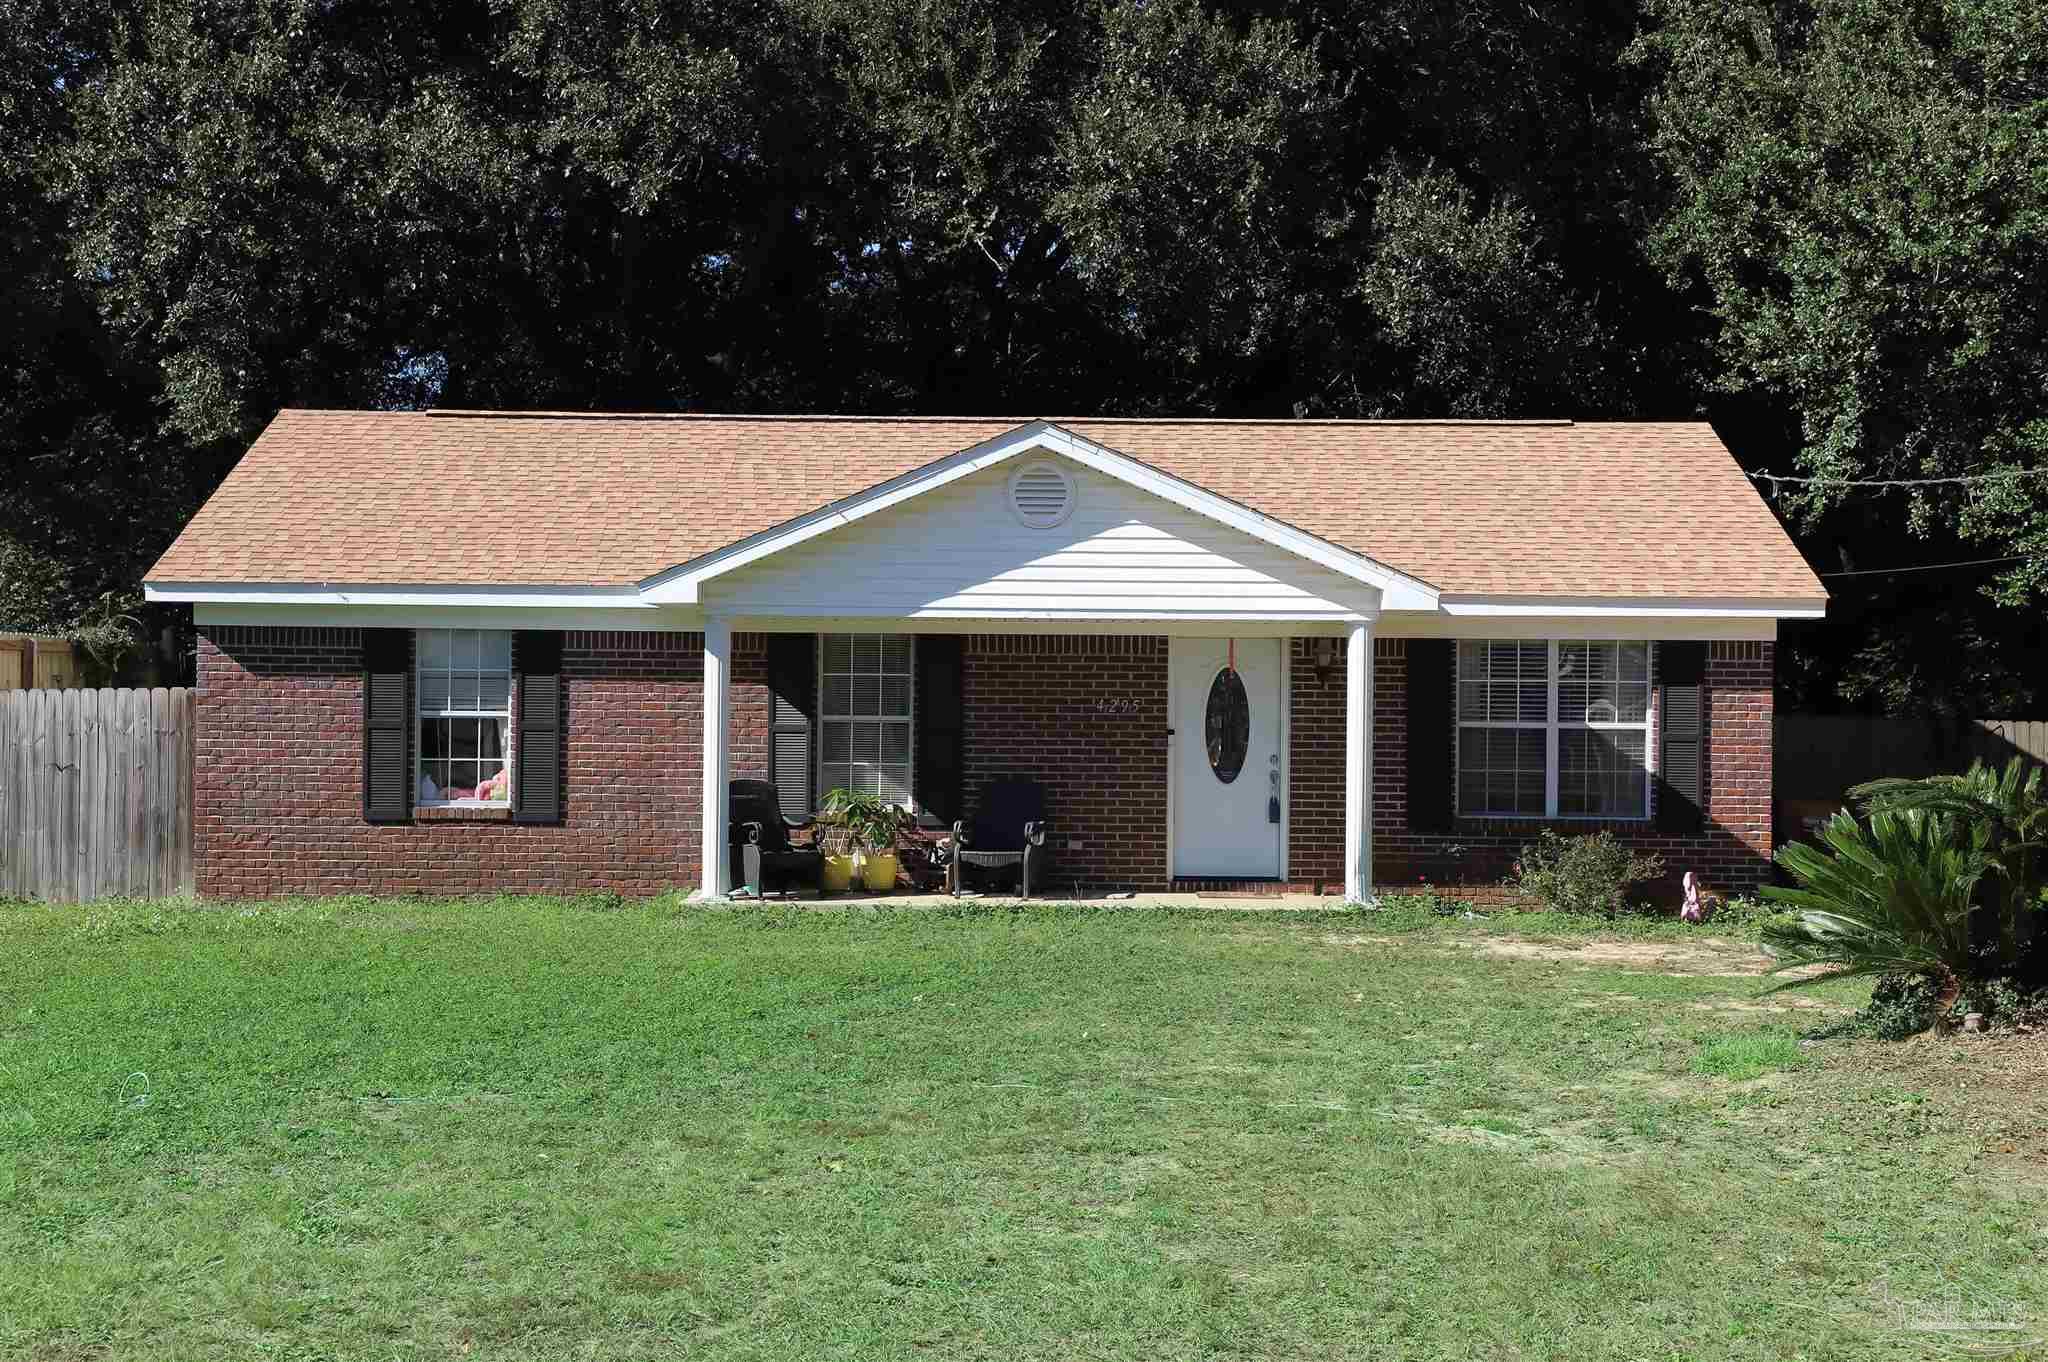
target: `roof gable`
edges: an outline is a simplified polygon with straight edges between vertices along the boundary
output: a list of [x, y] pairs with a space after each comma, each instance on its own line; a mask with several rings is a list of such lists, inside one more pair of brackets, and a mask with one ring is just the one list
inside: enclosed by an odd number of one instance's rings
[[658, 575], [641, 585], [643, 598], [656, 605], [697, 604], [705, 584], [766, 558], [1013, 460], [1041, 453], [1062, 458], [1165, 502], [1294, 555], [1386, 595], [1386, 609], [1434, 609], [1438, 592], [1430, 585], [1068, 431], [1051, 422], [1038, 419], [938, 461]]

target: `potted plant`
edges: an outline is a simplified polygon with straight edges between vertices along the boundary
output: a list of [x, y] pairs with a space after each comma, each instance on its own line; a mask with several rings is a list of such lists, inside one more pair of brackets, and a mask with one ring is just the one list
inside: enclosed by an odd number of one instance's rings
[[[868, 891], [882, 893], [895, 887], [900, 865], [895, 850], [897, 837], [910, 821], [909, 813], [883, 796], [838, 788], [826, 794], [819, 821], [827, 830], [826, 887], [830, 892], [836, 879], [833, 860], [850, 861], [842, 872], [849, 882], [856, 871]], [[854, 851], [850, 859], [844, 854], [849, 843]]]
[[851, 886], [857, 875], [856, 840], [843, 813], [835, 812], [832, 803], [834, 796], [843, 792], [835, 790], [825, 795], [815, 819], [815, 843], [823, 857], [820, 886], [821, 892], [828, 895], [844, 894]]

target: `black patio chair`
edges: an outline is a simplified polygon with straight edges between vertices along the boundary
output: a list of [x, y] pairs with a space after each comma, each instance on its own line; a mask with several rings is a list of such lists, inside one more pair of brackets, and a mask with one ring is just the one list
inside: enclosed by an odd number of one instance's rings
[[948, 890], [957, 896], [962, 890], [966, 873], [973, 872], [986, 877], [1014, 866], [1019, 870], [1021, 896], [1030, 898], [1034, 884], [1042, 884], [1050, 865], [1045, 794], [1038, 782], [1024, 779], [1001, 779], [984, 786], [980, 793], [973, 818], [955, 822], [948, 871]]
[[792, 819], [782, 812], [776, 788], [766, 780], [731, 780], [729, 788], [730, 871], [734, 893], [742, 889], [755, 898], [761, 898], [770, 886], [779, 884], [785, 895], [791, 887], [820, 888], [822, 883], [823, 855], [817, 848], [792, 845], [789, 833], [812, 826], [813, 818]]

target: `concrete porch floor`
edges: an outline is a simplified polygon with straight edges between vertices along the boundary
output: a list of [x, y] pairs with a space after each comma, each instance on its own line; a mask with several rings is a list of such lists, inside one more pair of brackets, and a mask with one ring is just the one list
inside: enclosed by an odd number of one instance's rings
[[[808, 890], [785, 896], [771, 894], [758, 901], [769, 904], [794, 903], [817, 908], [887, 907], [928, 909], [972, 904], [999, 907], [1019, 907], [1076, 904], [1113, 908], [1145, 908], [1168, 907], [1239, 911], [1298, 911], [1306, 909], [1345, 910], [1348, 906], [1340, 896], [1301, 894], [1236, 895], [1159, 892], [1126, 896], [1054, 894], [1027, 898], [998, 894], [956, 897], [943, 893], [847, 894], [824, 896]], [[732, 903], [749, 904], [757, 901], [750, 898], [734, 897]]]

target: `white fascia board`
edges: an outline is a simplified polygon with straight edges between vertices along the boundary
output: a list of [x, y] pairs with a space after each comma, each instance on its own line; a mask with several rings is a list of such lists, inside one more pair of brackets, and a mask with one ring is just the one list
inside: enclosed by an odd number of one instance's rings
[[220, 583], [165, 583], [145, 583], [145, 599], [152, 602], [220, 605], [505, 608], [554, 610], [649, 610], [655, 607], [633, 588], [405, 586], [349, 586], [322, 584]]
[[1438, 601], [1443, 614], [1455, 617], [1544, 617], [1692, 619], [1819, 619], [1825, 616], [1825, 600], [1802, 598], [1640, 598], [1494, 597], [1444, 594]]
[[1040, 450], [1060, 455], [1193, 512], [1250, 535], [1381, 591], [1385, 608], [1433, 609], [1438, 598], [1435, 587], [1067, 431], [1042, 419], [1033, 422], [693, 562], [643, 582], [644, 598], [656, 604], [697, 604], [702, 583], [1020, 455]]

